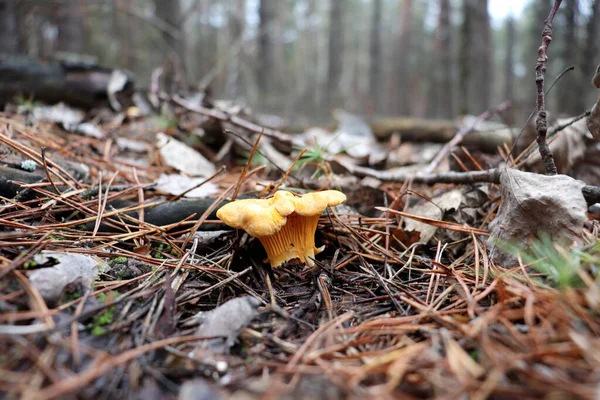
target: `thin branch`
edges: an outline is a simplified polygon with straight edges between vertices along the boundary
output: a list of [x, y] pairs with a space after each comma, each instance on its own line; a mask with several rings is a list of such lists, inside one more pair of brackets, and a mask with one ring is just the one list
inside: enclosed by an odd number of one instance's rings
[[544, 22], [544, 28], [542, 32], [542, 43], [538, 50], [538, 57], [536, 67], [537, 104], [538, 114], [536, 122], [537, 134], [536, 141], [538, 145], [541, 157], [544, 163], [546, 173], [550, 175], [557, 175], [557, 170], [553, 155], [547, 143], [546, 138], [548, 128], [547, 121], [547, 115], [545, 107], [544, 80], [544, 76], [548, 59], [547, 54], [548, 47], [552, 40], [552, 22], [556, 13], [560, 6], [562, 0], [555, 0], [554, 4], [547, 19]]
[[[592, 111], [586, 111], [578, 116], [574, 117], [568, 121], [563, 124], [553, 127], [547, 135], [547, 139], [550, 140], [560, 132], [580, 120], [589, 116]], [[529, 159], [530, 156], [538, 149], [537, 144], [532, 142], [515, 160], [515, 163], [519, 163], [516, 165], [519, 166]]]
[[[380, 171], [365, 167], [355, 166], [337, 161], [352, 174], [362, 177], [372, 177], [384, 181], [402, 182], [410, 181], [416, 184], [422, 184], [431, 185], [439, 183], [451, 184], [500, 183], [500, 176], [503, 170], [501, 169], [490, 169], [482, 171], [434, 173], [424, 173], [420, 172], [416, 173], [407, 171]], [[593, 186], [587, 185], [582, 188], [582, 193], [588, 205], [592, 205], [600, 202], [600, 186]]]
[[182, 107], [190, 111], [198, 113], [224, 122], [228, 122], [234, 125], [256, 133], [263, 133], [265, 137], [269, 137], [284, 143], [291, 144], [292, 140], [291, 136], [277, 130], [264, 127], [242, 118], [216, 109], [211, 109], [196, 105], [191, 103], [176, 94], [172, 99], [173, 102]]
[[[524, 132], [531, 119], [537, 110], [537, 105], [531, 112], [523, 125], [521, 130], [518, 135], [514, 138], [513, 143], [508, 154], [505, 159], [505, 163], [509, 163], [511, 155], [519, 139]], [[550, 86], [545, 92], [546, 97], [554, 87], [563, 76], [570, 71], [574, 70], [574, 66], [569, 66], [558, 75]], [[514, 164], [510, 163], [509, 168]]]
[[455, 147], [461, 142], [465, 136], [476, 128], [479, 123], [490, 118], [496, 114], [501, 113], [511, 106], [511, 101], [505, 101], [495, 108], [488, 110], [481, 114], [470, 124], [464, 127], [459, 131], [456, 134], [450, 141], [446, 143], [443, 147], [431, 162], [425, 171], [425, 172], [429, 173], [434, 172], [441, 162], [452, 150]]

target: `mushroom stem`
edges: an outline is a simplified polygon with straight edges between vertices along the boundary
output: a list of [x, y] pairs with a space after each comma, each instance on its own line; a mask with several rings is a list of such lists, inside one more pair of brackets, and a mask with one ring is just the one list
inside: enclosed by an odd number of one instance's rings
[[280, 231], [273, 235], [259, 238], [265, 249], [272, 267], [275, 268], [287, 261], [297, 258], [309, 266], [314, 266], [313, 258], [323, 250], [315, 247], [315, 234], [319, 218], [319, 215], [311, 216], [303, 216], [294, 212], [287, 217], [287, 222]]

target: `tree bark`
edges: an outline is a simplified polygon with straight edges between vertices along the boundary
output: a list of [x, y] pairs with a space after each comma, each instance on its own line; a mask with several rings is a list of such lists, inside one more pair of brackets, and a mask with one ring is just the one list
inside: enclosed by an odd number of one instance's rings
[[430, 96], [430, 101], [432, 104], [432, 116], [450, 119], [454, 116], [454, 103], [453, 99], [454, 93], [452, 89], [452, 50], [450, 22], [450, 7], [449, 0], [440, 0], [437, 29], [434, 41], [432, 59], [435, 60], [433, 73], [435, 78], [435, 87]]
[[[40, 62], [39, 60], [22, 55], [0, 54], [0, 106], [14, 100], [15, 96], [22, 95], [26, 98], [31, 97], [37, 100], [51, 104], [62, 102], [78, 107], [88, 109], [96, 107], [104, 107], [108, 105], [107, 92], [112, 70], [104, 68], [77, 63]], [[133, 83], [129, 82], [128, 86], [133, 89]]]
[[179, 25], [181, 20], [181, 9], [180, 0], [154, 0], [155, 10], [155, 16], [160, 19], [179, 32], [179, 37], [174, 36], [172, 32], [163, 31], [162, 36], [167, 46], [167, 53], [173, 53], [177, 56], [180, 66], [185, 70], [186, 63], [185, 50], [184, 52], [185, 46], [182, 32]]
[[84, 47], [84, 39], [83, 20], [84, 16], [82, 10], [80, 2], [77, 0], [65, 0], [65, 4], [55, 9], [55, 21], [58, 27], [57, 50], [66, 52], [81, 53]]
[[479, 114], [487, 110], [491, 107], [492, 86], [493, 73], [492, 62], [492, 51], [490, 19], [488, 12], [488, 0], [475, 0], [473, 4], [473, 8], [475, 12], [474, 21], [476, 27], [473, 32], [473, 49], [474, 53], [471, 60], [473, 63], [471, 68], [474, 73], [472, 92], [478, 101], [473, 106], [474, 113]]
[[0, 52], [14, 54], [19, 51], [18, 18], [17, 0], [0, 0]]
[[273, 95], [275, 87], [274, 83], [274, 69], [275, 59], [273, 38], [272, 34], [275, 21], [276, 20], [277, 0], [260, 0], [259, 11], [258, 46], [258, 64], [257, 78], [259, 90], [261, 94], [263, 105], [270, 106], [269, 96]]
[[492, 88], [492, 66], [491, 31], [488, 10], [488, 0], [463, 0], [463, 23], [461, 29], [461, 41], [459, 53], [459, 90], [461, 101], [460, 113], [465, 114], [479, 114], [490, 108]]
[[586, 25], [586, 41], [583, 47], [581, 66], [583, 76], [581, 81], [584, 87], [580, 89], [584, 93], [590, 93], [590, 96], [581, 95], [576, 97], [577, 103], [576, 109], [580, 112], [591, 108], [597, 96], [597, 90], [589, 90], [591, 86], [590, 81], [594, 76], [594, 73], [600, 57], [600, 45], [599, 41], [600, 31], [600, 0], [593, 0], [591, 7], [591, 13]]
[[395, 77], [400, 84], [399, 93], [399, 108], [395, 111], [399, 111], [403, 115], [410, 115], [411, 111], [410, 104], [410, 95], [409, 90], [410, 76], [409, 78], [410, 65], [411, 43], [413, 4], [413, 0], [403, 0], [401, 15], [401, 26], [398, 51], [399, 57], [397, 58], [398, 66], [398, 72]]
[[473, 23], [473, 12], [471, 4], [471, 0], [464, 0], [462, 6], [462, 23], [460, 33], [459, 60], [459, 80], [460, 114], [468, 114], [470, 110], [469, 88], [471, 79], [471, 55]]
[[241, 65], [242, 43], [244, 33], [245, 25], [246, 2], [243, 0], [230, 0], [228, 16], [229, 34], [229, 41], [233, 51], [238, 51], [235, 55], [231, 57], [228, 67], [228, 73], [226, 89], [227, 98], [235, 99], [242, 95]]
[[[576, 22], [578, 6], [578, 0], [565, 0], [563, 8], [564, 23], [563, 50], [561, 55], [562, 61], [562, 69], [577, 64], [578, 43], [576, 34], [577, 26]], [[580, 96], [576, 89], [582, 77], [581, 70], [577, 68], [563, 78], [564, 81], [560, 83], [564, 89], [559, 97], [557, 95], [558, 105], [558, 112], [568, 114], [573, 116], [585, 110], [577, 110], [576, 98]], [[583, 80], [586, 84], [589, 78]]]
[[117, 40], [119, 46], [117, 64], [121, 67], [131, 70], [135, 70], [135, 53], [136, 49], [135, 45], [136, 25], [136, 19], [129, 13], [123, 12], [128, 6], [128, 0], [113, 0], [113, 22], [115, 31], [117, 35], [116, 42]]
[[328, 61], [327, 76], [327, 102], [330, 107], [334, 105], [339, 101], [340, 93], [340, 84], [342, 72], [342, 67], [344, 48], [343, 15], [343, 2], [338, 0], [330, 0], [329, 25]]
[[[508, 16], [506, 23], [506, 40], [505, 63], [505, 83], [504, 98], [510, 101], [514, 101], [514, 77], [515, 47], [515, 22], [513, 16]], [[515, 116], [512, 108], [505, 112], [506, 123], [512, 126], [515, 122]]]
[[472, 0], [463, 0], [462, 9], [462, 23], [460, 31], [459, 62], [459, 69], [458, 84], [460, 99], [460, 114], [468, 114], [470, 110], [469, 88], [471, 81], [471, 48], [473, 45], [473, 8], [471, 4]]
[[379, 110], [381, 102], [380, 84], [381, 80], [381, 31], [382, 9], [383, 0], [374, 0], [373, 7], [370, 33], [369, 54], [369, 86], [370, 102], [375, 113]]

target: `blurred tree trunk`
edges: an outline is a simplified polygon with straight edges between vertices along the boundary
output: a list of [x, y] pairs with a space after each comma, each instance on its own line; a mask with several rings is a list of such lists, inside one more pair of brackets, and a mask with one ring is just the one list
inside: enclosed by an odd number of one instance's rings
[[[192, 79], [203, 79], [210, 70], [216, 61], [215, 56], [217, 52], [216, 40], [214, 38], [214, 34], [208, 21], [201, 18], [199, 22], [200, 23], [199, 32], [195, 39], [194, 54], [193, 56], [196, 61], [192, 61], [190, 65], [195, 65], [191, 72], [193, 76]], [[201, 16], [209, 15], [211, 8], [211, 1], [201, 1], [199, 12]]]
[[413, 11], [413, 0], [403, 0], [401, 12], [401, 27], [399, 41], [399, 56], [397, 59], [398, 67], [398, 71], [395, 77], [400, 84], [399, 89], [399, 106], [397, 110], [403, 115], [410, 115], [410, 99], [411, 93], [409, 93], [410, 81], [409, 75], [410, 71], [411, 40]]
[[438, 23], [433, 46], [433, 50], [431, 62], [433, 64], [432, 73], [435, 78], [433, 88], [429, 96], [430, 100], [430, 115], [449, 119], [453, 117], [453, 97], [454, 93], [452, 89], [452, 49], [450, 19], [450, 7], [449, 0], [439, 0], [439, 6]]
[[123, 11], [127, 9], [127, 7], [132, 7], [135, 5], [130, 5], [128, 0], [113, 0], [113, 20], [119, 48], [117, 62], [119, 66], [133, 71], [135, 68], [135, 63], [136, 57], [135, 53], [136, 49], [135, 44], [136, 29], [137, 21], [131, 14]]
[[[576, 98], [576, 105], [575, 110], [579, 113], [589, 109], [595, 100], [597, 95], [597, 91], [589, 89], [592, 87], [590, 82], [594, 75], [595, 70], [600, 58], [600, 0], [593, 0], [591, 6], [591, 13], [586, 25], [586, 37], [585, 46], [583, 46], [581, 65], [582, 78], [580, 81], [583, 86], [577, 94]], [[591, 96], [580, 95], [580, 93], [589, 93]]]
[[370, 31], [369, 54], [369, 89], [370, 105], [375, 113], [379, 110], [381, 102], [380, 84], [381, 80], [381, 31], [382, 9], [382, 0], [374, 0], [373, 7]]
[[167, 46], [167, 53], [174, 53], [177, 57], [181, 69], [185, 70], [186, 63], [185, 54], [185, 47], [183, 35], [183, 31], [180, 28], [180, 22], [182, 18], [180, 0], [154, 0], [155, 10], [155, 16], [163, 21], [169, 26], [169, 30], [162, 30], [162, 36]]
[[474, 53], [471, 60], [473, 64], [471, 68], [474, 71], [473, 88], [474, 99], [477, 99], [477, 104], [473, 105], [473, 109], [476, 114], [480, 114], [491, 107], [491, 101], [493, 82], [492, 51], [490, 19], [488, 12], [488, 0], [474, 0], [473, 5], [475, 13], [474, 17], [475, 27], [474, 32], [473, 49]]
[[286, 41], [284, 38], [286, 24], [290, 7], [286, 7], [286, 2], [278, 1], [276, 7], [276, 17], [271, 31], [273, 39], [275, 38], [273, 45], [274, 59], [274, 68], [275, 76], [270, 79], [275, 79], [276, 85], [276, 89], [274, 101], [277, 106], [277, 113], [281, 112], [286, 108], [286, 104], [293, 96], [293, 85], [290, 75], [291, 67], [288, 63], [286, 55]]
[[[506, 21], [506, 41], [505, 64], [505, 83], [504, 98], [508, 100], [514, 101], [514, 74], [515, 52], [515, 22], [513, 17], [509, 16]], [[515, 116], [510, 108], [505, 114], [506, 122], [511, 125], [515, 123]]]
[[318, 118], [326, 110], [322, 106], [325, 99], [324, 87], [320, 84], [323, 79], [323, 73], [324, 69], [322, 67], [326, 61], [321, 55], [321, 48], [320, 44], [323, 40], [319, 24], [315, 23], [319, 12], [319, 0], [308, 0], [307, 15], [307, 20], [312, 21], [308, 24], [309, 30], [306, 38], [307, 54], [309, 61], [305, 69], [308, 81], [308, 103], [306, 107], [307, 112], [312, 114]]
[[59, 7], [55, 8], [55, 22], [58, 27], [57, 50], [66, 52], [81, 53], [84, 49], [84, 43], [83, 14], [81, 5], [79, 0], [65, 0], [63, 4]]
[[229, 39], [231, 50], [234, 54], [228, 63], [228, 75], [226, 89], [226, 93], [227, 97], [234, 99], [242, 95], [241, 78], [241, 55], [243, 50], [242, 45], [245, 26], [246, 10], [246, 0], [230, 0], [228, 16], [229, 33], [230, 39]]
[[342, 72], [342, 67], [344, 48], [343, 25], [343, 2], [338, 0], [330, 0], [329, 27], [328, 57], [327, 80], [327, 102], [329, 106], [335, 105], [339, 101], [340, 91], [340, 84]]
[[275, 60], [274, 47], [272, 35], [273, 27], [276, 19], [277, 5], [277, 0], [260, 0], [259, 11], [258, 46], [257, 78], [259, 90], [261, 94], [263, 105], [270, 105], [269, 97], [274, 95], [274, 68]]
[[[566, 0], [563, 4], [564, 27], [563, 46], [561, 57], [562, 59], [562, 68], [577, 64], [578, 44], [576, 33], [577, 27], [576, 19], [577, 20], [578, 0]], [[562, 78], [564, 80], [561, 84], [562, 88], [562, 93], [557, 97], [558, 103], [558, 113], [566, 113], [570, 115], [576, 115], [584, 110], [577, 111], [576, 98], [581, 95], [577, 92], [577, 84], [581, 79], [581, 71], [577, 69], [571, 72]]]
[[41, 28], [43, 17], [35, 14], [36, 6], [34, 0], [17, 0], [17, 29], [18, 53], [25, 54], [32, 56], [39, 56], [43, 53], [40, 44], [43, 41]]
[[0, 0], [0, 52], [13, 54], [19, 52], [18, 17], [18, 9], [17, 0]]
[[492, 63], [491, 34], [490, 20], [488, 12], [488, 0], [463, 0], [463, 22], [461, 32], [461, 40], [459, 60], [459, 66], [460, 72], [459, 83], [461, 98], [461, 113], [473, 113], [478, 114], [490, 108], [492, 89]]
[[468, 114], [470, 111], [470, 85], [472, 74], [472, 56], [471, 51], [473, 44], [473, 27], [474, 12], [472, 2], [478, 0], [464, 0], [462, 6], [462, 23], [460, 33], [459, 60], [459, 80], [460, 114]]
[[527, 94], [528, 104], [535, 105], [535, 95], [536, 91], [535, 76], [535, 67], [537, 60], [537, 51], [541, 44], [541, 33], [546, 19], [552, 7], [552, 0], [533, 0], [535, 15], [535, 20], [533, 24], [531, 24], [528, 34], [528, 43], [525, 61], [526, 72], [525, 77], [525, 86], [530, 89]]

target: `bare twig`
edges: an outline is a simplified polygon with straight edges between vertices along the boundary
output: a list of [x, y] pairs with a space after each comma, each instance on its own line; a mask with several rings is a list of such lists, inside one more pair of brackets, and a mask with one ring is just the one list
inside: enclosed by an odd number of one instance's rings
[[173, 102], [189, 110], [224, 122], [228, 122], [234, 125], [256, 133], [263, 133], [265, 137], [269, 137], [284, 143], [291, 144], [292, 138], [288, 135], [280, 131], [264, 127], [234, 115], [215, 109], [211, 109], [192, 104], [186, 100], [179, 96], [175, 95], [172, 99]]
[[[551, 139], [555, 136], [560, 132], [580, 120], [590, 115], [590, 111], [586, 111], [578, 116], [574, 117], [568, 121], [563, 124], [553, 127], [547, 135], [547, 140]], [[519, 166], [529, 158], [538, 148], [537, 144], [532, 142], [519, 156], [515, 158], [514, 163], [519, 163], [515, 165]]]
[[[524, 132], [531, 119], [537, 110], [537, 105], [531, 112], [523, 125], [523, 126], [518, 135], [514, 138], [513, 143], [505, 159], [505, 162], [508, 163], [510, 162], [510, 157], [519, 139]], [[572, 70], [574, 70], [574, 66], [569, 66], [558, 75], [550, 86], [545, 92], [546, 97], [562, 77]], [[515, 164], [511, 163], [507, 166], [511, 167]]]
[[500, 105], [481, 114], [470, 124], [464, 127], [459, 131], [456, 134], [450, 141], [446, 143], [443, 147], [431, 162], [425, 171], [425, 172], [430, 173], [434, 171], [445, 157], [451, 152], [454, 147], [461, 143], [465, 136], [476, 128], [479, 123], [490, 118], [496, 114], [501, 113], [511, 106], [511, 101], [504, 101]]
[[422, 184], [451, 183], [468, 184], [486, 182], [495, 183], [499, 183], [500, 169], [492, 169], [481, 171], [475, 171], [463, 173], [457, 172], [431, 173], [400, 171], [380, 171], [365, 167], [357, 166], [338, 161], [340, 164], [350, 172], [358, 176], [370, 176], [385, 181], [404, 182], [410, 180], [414, 183]]
[[[404, 182], [410, 180], [416, 184], [426, 184], [430, 185], [438, 183], [456, 184], [493, 183], [500, 184], [500, 179], [501, 169], [490, 169], [482, 171], [458, 172], [448, 172], [435, 174], [421, 173], [413, 173], [389, 171], [380, 171], [365, 167], [355, 166], [348, 165], [344, 163], [339, 163], [356, 176], [369, 176], [383, 181]], [[587, 185], [581, 190], [589, 206], [600, 202], [600, 187], [596, 186]]]
[[109, 371], [142, 355], [148, 352], [167, 346], [189, 342], [212, 339], [208, 337], [192, 336], [180, 336], [165, 339], [146, 344], [126, 351], [114, 356], [103, 359], [98, 359], [89, 367], [77, 375], [72, 375], [67, 378], [47, 387], [40, 391], [32, 395], [32, 398], [41, 399], [57, 398], [80, 389], [91, 382]]
[[545, 108], [544, 79], [548, 57], [547, 56], [547, 50], [549, 45], [552, 40], [552, 22], [556, 13], [560, 6], [562, 0], [555, 0], [554, 4], [547, 19], [544, 22], [544, 28], [542, 32], [542, 43], [538, 50], [538, 57], [536, 67], [537, 106], [538, 114], [536, 122], [537, 132], [536, 142], [538, 143], [539, 151], [545, 167], [546, 173], [550, 175], [557, 175], [557, 170], [553, 155], [546, 141], [546, 137], [548, 128], [547, 123], [547, 114]]
[[258, 147], [261, 139], [263, 135], [263, 132], [261, 132], [256, 140], [254, 145], [249, 156], [246, 164], [236, 184], [232, 198], [232, 202], [236, 199], [239, 193], [240, 189], [245, 177], [251, 166], [253, 158]]

